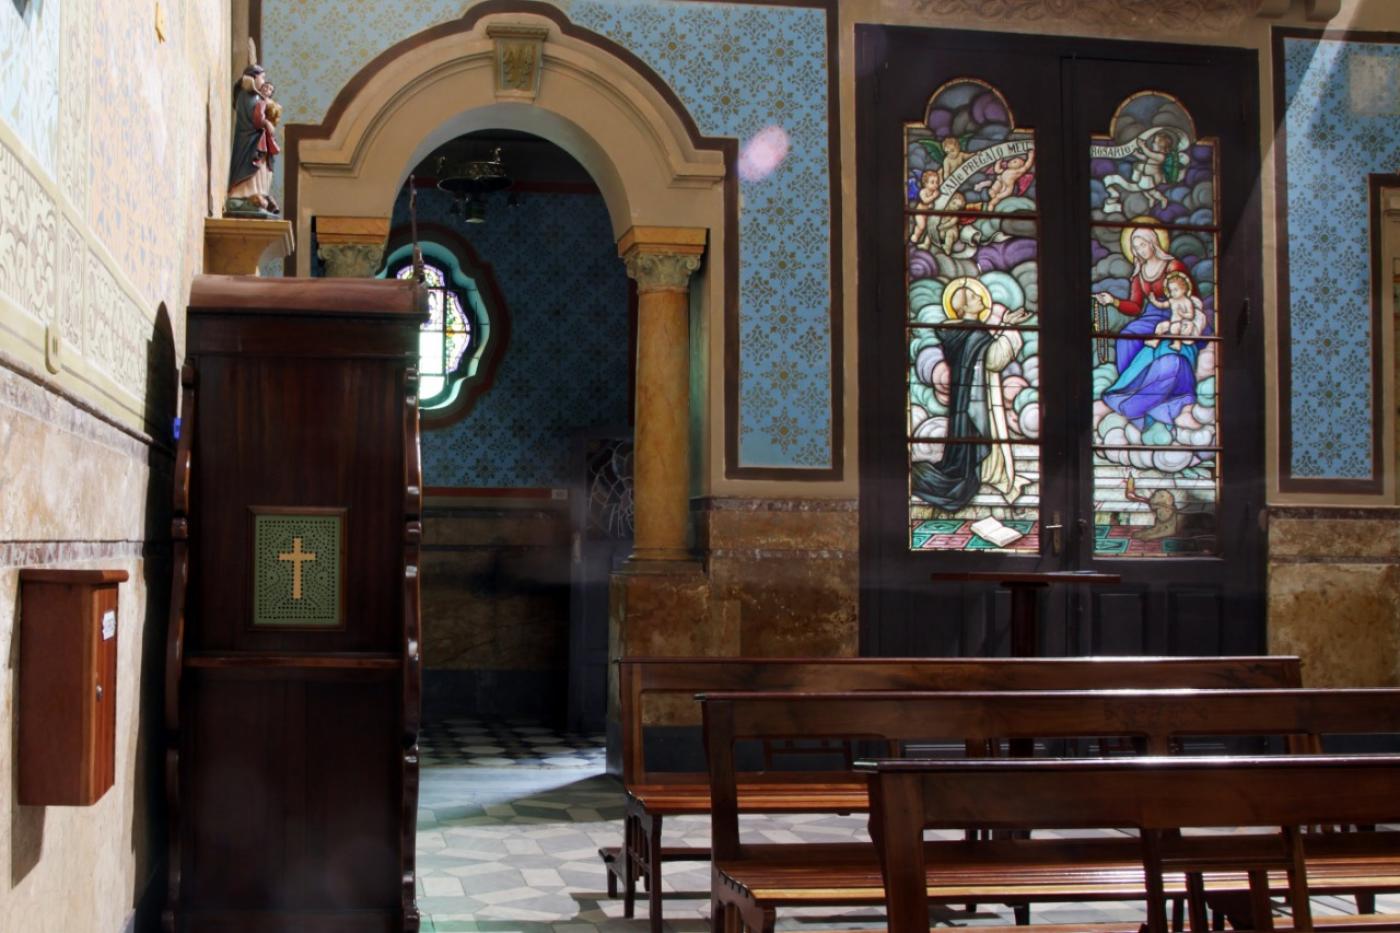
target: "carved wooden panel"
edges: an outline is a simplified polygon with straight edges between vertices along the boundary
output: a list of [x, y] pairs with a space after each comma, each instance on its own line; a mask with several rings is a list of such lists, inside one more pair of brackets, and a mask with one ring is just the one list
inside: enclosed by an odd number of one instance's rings
[[420, 502], [416, 360], [421, 303], [411, 282], [283, 280], [206, 276], [192, 288], [175, 495], [176, 565], [167, 669], [171, 846], [167, 931], [417, 931], [413, 829], [417, 810], [420, 674], [417, 575]]

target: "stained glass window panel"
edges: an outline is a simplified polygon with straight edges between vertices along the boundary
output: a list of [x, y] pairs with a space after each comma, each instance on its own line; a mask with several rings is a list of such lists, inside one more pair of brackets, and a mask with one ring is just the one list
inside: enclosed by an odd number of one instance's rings
[[908, 370], [906, 407], [909, 436], [910, 548], [916, 550], [1038, 552], [1040, 452], [1039, 308], [1034, 134], [1016, 127], [1009, 106], [994, 87], [972, 79], [958, 79], [937, 90], [922, 122], [906, 126], [906, 253]]
[[1143, 449], [1099, 448], [1094, 450], [1095, 554], [1107, 557], [1156, 557], [1205, 556], [1218, 553], [1215, 518], [1218, 492], [1217, 451], [1182, 448]]
[[426, 376], [420, 379], [420, 398], [430, 399], [442, 394], [446, 387], [447, 383], [446, 379], [441, 376]]
[[443, 375], [442, 340], [442, 331], [420, 331], [419, 338], [419, 372], [424, 375]]
[[1168, 95], [1145, 91], [1126, 100], [1115, 115], [1109, 135], [1095, 139], [1091, 148], [1091, 295], [1088, 311], [1092, 316], [1091, 381], [1095, 555], [1121, 557], [1201, 556], [1216, 553], [1214, 517], [1218, 497], [1220, 353], [1216, 259], [1219, 241], [1214, 141], [1197, 139], [1189, 112]]
[[[952, 413], [969, 408], [971, 422], [978, 432], [970, 437], [986, 437], [994, 422], [996, 434], [1010, 440], [1037, 444], [1040, 432], [1040, 381], [1037, 348], [1039, 333], [1035, 328], [991, 328], [951, 322], [941, 326], [910, 328], [909, 403], [908, 407], [910, 438], [969, 438], [952, 426], [959, 421]], [[966, 353], [980, 354], [980, 367], [969, 368], [957, 364]]]
[[[916, 550], [960, 550], [1035, 553], [1039, 552], [1039, 447], [1032, 445], [1009, 443], [983, 444], [951, 441], [942, 443], [910, 443], [911, 488], [915, 488], [930, 468], [961, 463], [977, 465], [977, 470], [968, 481], [972, 493], [964, 507], [952, 509], [921, 501], [916, 492], [910, 510], [910, 547]], [[1003, 490], [1015, 488], [1014, 498]]]
[[1091, 218], [1097, 221], [1120, 221], [1137, 217], [1149, 217], [1160, 224], [1213, 227], [1218, 223], [1217, 152], [1215, 141], [1197, 139], [1192, 115], [1173, 96], [1146, 90], [1123, 101], [1115, 115], [1110, 134], [1091, 140], [1090, 187]]
[[923, 122], [906, 126], [906, 196], [909, 209], [947, 211], [965, 210], [988, 213], [1035, 212], [1036, 199], [1034, 134], [1016, 127], [1008, 104], [993, 86], [973, 79], [958, 79], [943, 86], [932, 96]]
[[[423, 281], [428, 290], [428, 320], [421, 328], [419, 342], [420, 397], [425, 407], [433, 407], [433, 402], [447, 395], [448, 377], [457, 372], [472, 341], [472, 318], [464, 309], [457, 287], [448, 285], [449, 277], [447, 271], [426, 260], [423, 266]], [[485, 320], [484, 307], [480, 307], [480, 300], [473, 283], [467, 291], [480, 320]], [[410, 262], [398, 270], [395, 277], [402, 280], [411, 279], [415, 275]]]

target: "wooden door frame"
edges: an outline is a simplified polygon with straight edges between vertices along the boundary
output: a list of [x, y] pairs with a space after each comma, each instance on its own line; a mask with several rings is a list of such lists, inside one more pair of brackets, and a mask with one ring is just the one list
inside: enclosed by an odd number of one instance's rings
[[[886, 526], [892, 505], [885, 501], [896, 487], [889, 460], [879, 456], [889, 441], [880, 435], [883, 420], [881, 380], [886, 353], [877, 327], [882, 272], [880, 259], [882, 200], [879, 134], [888, 132], [890, 116], [880, 110], [880, 75], [888, 65], [888, 49], [920, 40], [932, 46], [984, 50], [989, 54], [1054, 54], [1112, 61], [1161, 61], [1232, 66], [1238, 74], [1247, 161], [1259, 170], [1259, 95], [1256, 51], [1242, 48], [1180, 45], [1073, 37], [1048, 37], [857, 23], [855, 30], [857, 72], [856, 83], [857, 206], [858, 246], [857, 252], [860, 391], [860, 654], [881, 654], [882, 630], [893, 622], [881, 617], [890, 594], [920, 585], [920, 581], [892, 570], [903, 560], [892, 560], [891, 547], [907, 548], [907, 543], [891, 540]], [[1232, 353], [1248, 371], [1264, 373], [1260, 188], [1256, 183], [1242, 198], [1234, 229], [1243, 239], [1229, 245], [1249, 257], [1247, 300], [1253, 310], [1250, 336]], [[1225, 650], [1262, 649], [1265, 638], [1264, 617], [1266, 541], [1243, 557], [1242, 572], [1255, 581], [1250, 597], [1224, 609], [1231, 615], [1257, 616], [1258, 623], [1240, 643], [1220, 646]], [[1258, 475], [1238, 483], [1221, 473], [1220, 490], [1245, 488], [1249, 504], [1264, 507], [1263, 392], [1257, 385], [1247, 393], [1246, 404], [1258, 413]], [[1222, 217], [1221, 246], [1225, 247], [1230, 228]], [[1086, 568], [1090, 562], [1081, 551], [1078, 558]], [[1227, 509], [1233, 496], [1221, 495]], [[1066, 505], [1075, 505], [1076, 490]]]

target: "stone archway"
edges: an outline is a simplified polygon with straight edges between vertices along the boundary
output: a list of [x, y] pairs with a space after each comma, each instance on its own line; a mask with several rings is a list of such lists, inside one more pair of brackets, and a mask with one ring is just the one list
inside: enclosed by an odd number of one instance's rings
[[[658, 649], [672, 653], [711, 653], [703, 623], [708, 586], [689, 549], [690, 441], [693, 407], [705, 431], [707, 389], [692, 397], [689, 366], [719, 352], [727, 303], [736, 300], [738, 190], [735, 174], [736, 140], [703, 138], [671, 89], [625, 49], [575, 26], [556, 7], [531, 1], [477, 5], [465, 18], [423, 32], [382, 53], [345, 86], [320, 125], [291, 125], [286, 132], [286, 209], [303, 247], [295, 258], [297, 274], [309, 275], [312, 220], [324, 250], [328, 231], [338, 228], [342, 272], [364, 275], [376, 268], [396, 196], [412, 167], [446, 140], [480, 129], [518, 129], [563, 147], [591, 173], [605, 200], [620, 253], [639, 292], [635, 482], [636, 531], [630, 583], [614, 582], [611, 656]], [[665, 600], [635, 598], [632, 592], [659, 587], [672, 594], [682, 589], [696, 597], [690, 619], [677, 619]], [[658, 642], [657, 629], [685, 628], [687, 650]], [[692, 348], [688, 317], [698, 312], [705, 345]]]
[[[708, 229], [710, 255], [725, 255], [729, 203], [737, 200], [729, 165], [737, 148], [733, 140], [704, 138], [669, 88], [625, 49], [569, 23], [557, 9], [538, 2], [479, 6], [467, 18], [422, 32], [379, 55], [346, 85], [320, 124], [287, 127], [287, 212], [303, 244], [308, 242], [312, 216], [387, 218], [397, 191], [413, 165], [446, 140], [485, 128], [520, 130], [551, 140], [574, 156], [595, 179], [606, 201], [618, 240], [632, 227], [687, 227]], [[310, 274], [310, 256], [304, 248], [296, 257], [297, 274]], [[714, 271], [723, 271], [724, 262], [711, 262]]]

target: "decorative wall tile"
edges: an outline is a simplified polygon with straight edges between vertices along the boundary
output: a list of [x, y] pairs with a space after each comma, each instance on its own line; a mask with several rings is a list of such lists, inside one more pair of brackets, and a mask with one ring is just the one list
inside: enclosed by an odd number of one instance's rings
[[53, 323], [56, 311], [57, 278], [55, 271], [57, 209], [51, 197], [8, 149], [0, 144], [0, 240], [0, 292], [5, 292], [18, 306], [29, 309], [43, 324]]
[[[1290, 468], [1294, 478], [1369, 479], [1372, 475], [1373, 426], [1371, 353], [1376, 335], [1371, 333], [1367, 174], [1394, 171], [1400, 163], [1400, 122], [1370, 97], [1361, 112], [1352, 107], [1352, 79], [1378, 72], [1400, 74], [1400, 45], [1287, 37], [1284, 41], [1284, 88], [1286, 103], [1287, 214], [1290, 356], [1283, 364], [1289, 366], [1292, 380]], [[1400, 92], [1393, 83], [1389, 89], [1392, 106]]]
[[[624, 265], [618, 257], [607, 207], [600, 195], [520, 193], [518, 206], [506, 206], [504, 193], [488, 197], [486, 224], [466, 225], [447, 214], [451, 199], [432, 189], [419, 191], [419, 219], [454, 228], [467, 238], [482, 261], [491, 265], [510, 315], [510, 337], [493, 384], [463, 419], [448, 427], [424, 431], [422, 445], [426, 484], [489, 487], [562, 487], [582, 480], [583, 463], [574, 463], [569, 434], [581, 428], [626, 426], [628, 419], [628, 287]], [[405, 200], [401, 195], [393, 217], [395, 225], [408, 222]]]
[[59, 59], [60, 25], [67, 8], [75, 0], [36, 0], [29, 3], [22, 17], [13, 3], [0, 4], [0, 117], [16, 134], [45, 170], [52, 173], [55, 160], [55, 146], [59, 117]]
[[85, 357], [109, 375], [116, 375], [118, 336], [116, 318], [125, 307], [124, 296], [111, 273], [96, 254], [89, 254], [87, 266], [87, 298], [83, 323]]
[[[158, 44], [145, 5], [68, 0], [58, 0], [31, 3], [22, 21], [11, 4], [0, 4], [0, 74], [17, 62], [28, 62], [27, 80], [53, 74], [55, 132], [33, 137], [36, 98], [0, 110], [0, 120], [25, 148], [24, 158], [0, 144], [0, 290], [41, 323], [57, 326], [70, 360], [81, 356], [143, 402], [152, 361], [153, 311], [162, 302], [178, 321], [190, 280], [202, 257], [202, 222], [208, 203], [204, 165], [209, 147], [226, 147], [220, 111], [207, 114], [205, 88], [226, 78], [226, 2], [202, 0], [197, 11], [183, 4], [166, 7], [166, 43]], [[132, 80], [132, 61], [141, 61], [140, 80]]]
[[67, 352], [83, 354], [83, 315], [87, 292], [87, 246], [80, 231], [66, 216], [60, 222], [57, 282], [63, 282], [63, 287], [57, 291], [58, 298], [57, 321], [59, 333], [65, 343]]
[[634, 51], [669, 83], [706, 135], [738, 137], [743, 144], [765, 129], [779, 128], [788, 140], [788, 153], [766, 176], [743, 180], [740, 225], [740, 270], [739, 467], [828, 468], [832, 462], [830, 305], [831, 301], [826, 15], [821, 9], [719, 3], [576, 0], [568, 9], [572, 20]]
[[[669, 83], [704, 134], [750, 140], [761, 130], [780, 127], [788, 142], [788, 154], [766, 176], [743, 181], [740, 226], [739, 466], [821, 469], [832, 465], [832, 444], [831, 225], [826, 14], [819, 8], [663, 0], [555, 0], [572, 21], [631, 50]], [[375, 55], [408, 36], [461, 15], [465, 5], [449, 0], [423, 0], [406, 16], [404, 6], [382, 0], [265, 0], [263, 10], [264, 61], [288, 110], [287, 121], [319, 123], [336, 94]], [[789, 374], [781, 386], [768, 375], [776, 371]]]

